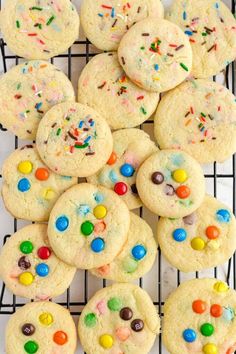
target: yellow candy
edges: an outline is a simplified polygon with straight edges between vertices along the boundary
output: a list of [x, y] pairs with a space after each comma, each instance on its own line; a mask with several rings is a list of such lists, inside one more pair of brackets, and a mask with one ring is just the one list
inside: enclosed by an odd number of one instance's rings
[[107, 210], [105, 206], [103, 205], [99, 205], [95, 207], [93, 211], [94, 216], [98, 219], [102, 219], [106, 216], [107, 212]]
[[219, 281], [215, 283], [214, 286], [214, 290], [221, 293], [226, 292], [230, 289], [229, 288], [227, 284], [221, 281]]
[[42, 313], [39, 317], [39, 319], [40, 323], [46, 326], [48, 326], [52, 324], [53, 322], [53, 316], [49, 313]]
[[29, 161], [23, 161], [19, 163], [18, 166], [18, 171], [23, 174], [28, 174], [32, 172], [33, 166], [31, 162]]
[[23, 285], [27, 286], [31, 285], [34, 280], [34, 275], [33, 277], [32, 273], [28, 272], [23, 272], [25, 273], [21, 273], [19, 277], [19, 282]]
[[174, 171], [173, 174], [173, 178], [176, 182], [181, 183], [185, 182], [186, 181], [188, 177], [186, 171], [182, 169], [178, 169]]
[[217, 349], [216, 345], [212, 344], [213, 343], [209, 343], [205, 345], [204, 345], [203, 349], [203, 353], [206, 354], [216, 354], [218, 353], [218, 349]]
[[191, 245], [194, 250], [200, 251], [204, 249], [205, 247], [205, 242], [202, 238], [198, 237], [195, 237], [193, 240], [192, 238]]
[[42, 194], [41, 192], [43, 198], [47, 200], [51, 200], [55, 198], [56, 193], [50, 188], [46, 188], [42, 190]]
[[113, 337], [111, 335], [105, 334], [101, 336], [100, 335], [99, 342], [100, 344], [103, 348], [108, 349], [112, 347], [113, 345]]

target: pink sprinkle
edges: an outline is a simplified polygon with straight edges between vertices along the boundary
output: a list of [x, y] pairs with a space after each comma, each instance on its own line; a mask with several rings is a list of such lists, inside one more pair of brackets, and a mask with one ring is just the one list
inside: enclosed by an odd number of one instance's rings
[[45, 42], [42, 40], [38, 38], [37, 37], [37, 41], [42, 44], [45, 45]]
[[99, 314], [103, 315], [104, 313], [105, 315], [106, 309], [106, 304], [104, 300], [102, 300], [98, 303], [97, 303], [96, 307], [99, 312]]

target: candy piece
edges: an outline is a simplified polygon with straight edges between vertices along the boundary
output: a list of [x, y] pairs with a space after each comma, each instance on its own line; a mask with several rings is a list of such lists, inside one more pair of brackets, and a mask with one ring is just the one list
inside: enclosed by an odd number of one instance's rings
[[62, 331], [57, 331], [54, 335], [53, 337], [53, 341], [57, 344], [59, 345], [63, 345], [67, 343], [68, 339], [68, 337], [66, 333]]
[[81, 232], [84, 236], [88, 236], [92, 234], [94, 230], [94, 226], [90, 221], [86, 221], [82, 223], [81, 228]]
[[37, 254], [40, 259], [47, 260], [51, 255], [51, 251], [48, 247], [44, 246], [43, 246], [39, 248], [37, 252]]
[[117, 156], [115, 152], [113, 151], [108, 161], [107, 162], [108, 165], [112, 165], [116, 163], [115, 162], [117, 161]]
[[222, 316], [223, 312], [223, 310], [222, 306], [221, 306], [217, 304], [213, 304], [210, 309], [210, 312], [212, 316], [217, 318]]
[[146, 248], [142, 245], [137, 245], [134, 247], [133, 248], [131, 252], [133, 256], [136, 260], [140, 260], [144, 258], [145, 257], [147, 252]]
[[46, 181], [49, 177], [49, 173], [48, 169], [44, 168], [38, 168], [35, 173], [35, 177], [39, 180], [42, 181]]
[[114, 297], [110, 299], [109, 299], [107, 303], [108, 308], [112, 311], [114, 312], [116, 311], [120, 311], [122, 307], [122, 302], [120, 298]]
[[140, 319], [136, 319], [131, 322], [131, 327], [133, 331], [138, 332], [142, 331], [144, 327], [144, 324], [142, 320]]
[[214, 286], [214, 290], [220, 293], [227, 292], [229, 289], [228, 285], [225, 283], [221, 281], [219, 281], [215, 283]]
[[201, 300], [195, 300], [192, 304], [192, 308], [195, 313], [200, 314], [204, 313], [206, 311], [207, 307], [207, 306], [206, 302], [205, 302]]
[[34, 341], [30, 341], [26, 342], [24, 346], [24, 351], [25, 349], [26, 353], [31, 354], [33, 354], [37, 352], [39, 348], [38, 344]]
[[183, 335], [184, 340], [189, 343], [191, 343], [195, 341], [197, 337], [197, 335], [195, 331], [195, 330], [189, 328], [189, 329], [184, 330]]
[[34, 280], [34, 278], [32, 274], [33, 273], [27, 272], [22, 273], [20, 274], [18, 279], [21, 284], [25, 286], [27, 286], [31, 285]]
[[28, 179], [26, 178], [22, 178], [24, 179], [19, 180], [18, 185], [18, 190], [21, 192], [27, 192], [31, 187], [31, 185]]
[[97, 219], [101, 219], [105, 218], [105, 217], [107, 214], [107, 210], [105, 206], [103, 205], [98, 205], [93, 209], [93, 213], [94, 215]]
[[173, 186], [169, 184], [168, 183], [165, 187], [164, 191], [166, 195], [171, 196], [173, 196], [175, 194], [175, 190]]
[[69, 224], [69, 220], [66, 216], [62, 216], [58, 218], [57, 218], [56, 222], [56, 226], [57, 230], [62, 232], [66, 230], [68, 228]]
[[211, 336], [214, 332], [214, 328], [212, 324], [208, 323], [203, 323], [205, 324], [201, 325], [200, 330], [202, 335], [207, 337]]
[[96, 238], [92, 241], [91, 245], [91, 249], [94, 251], [92, 252], [99, 253], [104, 250], [105, 246], [105, 241], [101, 238]]
[[215, 344], [211, 343], [209, 343], [203, 346], [203, 353], [206, 354], [218, 354], [218, 350]]
[[18, 171], [23, 174], [30, 174], [32, 172], [33, 166], [31, 162], [29, 161], [23, 161], [19, 163], [18, 166]]
[[33, 243], [29, 241], [25, 241], [20, 244], [20, 249], [22, 253], [27, 254], [33, 253], [32, 252], [34, 248], [33, 244], [31, 244]]
[[100, 336], [99, 341], [100, 345], [105, 349], [108, 349], [112, 347], [113, 345], [113, 343], [114, 341], [112, 336], [108, 334], [103, 334], [105, 335]]
[[18, 264], [19, 268], [23, 270], [26, 270], [30, 268], [31, 266], [31, 264], [27, 257], [23, 256], [19, 259]]
[[42, 197], [46, 200], [51, 200], [55, 198], [56, 194], [54, 190], [50, 188], [44, 188], [41, 192]]
[[151, 177], [153, 183], [159, 185], [163, 183], [164, 181], [164, 175], [160, 172], [154, 172]]
[[120, 310], [120, 314], [121, 320], [122, 318], [125, 322], [126, 321], [130, 320], [133, 316], [133, 312], [129, 307], [125, 307]]
[[128, 273], [132, 273], [137, 270], [138, 265], [137, 261], [132, 258], [128, 257], [123, 261], [123, 266], [124, 270]]
[[192, 239], [191, 243], [191, 247], [195, 250], [200, 251], [204, 249], [205, 247], [205, 242], [202, 238], [198, 237], [196, 237]]
[[87, 327], [91, 328], [95, 326], [96, 326], [97, 322], [97, 317], [95, 313], [90, 313], [86, 315], [84, 319], [84, 322]]
[[216, 212], [216, 217], [219, 222], [223, 223], [227, 223], [231, 220], [231, 216], [229, 211], [225, 209], [221, 209]]
[[119, 327], [121, 328], [117, 328], [115, 332], [116, 336], [119, 340], [123, 342], [127, 340], [130, 336], [131, 332], [129, 328], [123, 327]]
[[235, 312], [233, 308], [229, 307], [225, 307], [227, 308], [224, 308], [223, 313], [223, 317], [226, 321], [230, 321], [229, 322], [233, 320], [235, 316]]
[[214, 226], [208, 226], [206, 230], [206, 234], [209, 239], [213, 240], [218, 238], [220, 233], [220, 231], [217, 227], [213, 225]]
[[184, 183], [187, 179], [188, 177], [186, 171], [182, 169], [178, 169], [174, 171], [172, 175], [173, 179], [177, 182], [180, 183]]
[[190, 188], [184, 185], [181, 186], [176, 189], [176, 193], [179, 198], [181, 199], [185, 199], [189, 197], [191, 193]]
[[120, 182], [116, 183], [114, 187], [114, 191], [119, 195], [123, 195], [127, 193], [128, 189], [127, 185], [123, 182]]
[[183, 218], [184, 223], [187, 225], [193, 225], [196, 221], [196, 213], [193, 213], [184, 217]]
[[125, 177], [129, 177], [133, 176], [133, 175], [135, 171], [135, 170], [131, 164], [125, 163], [127, 164], [123, 164], [120, 169], [120, 173]]
[[46, 326], [50, 326], [53, 322], [53, 317], [51, 313], [45, 313], [47, 312], [43, 313], [39, 316], [39, 320], [42, 325]]
[[41, 263], [36, 266], [36, 271], [37, 275], [39, 275], [41, 277], [46, 277], [49, 273], [49, 269], [48, 265], [44, 263]]
[[186, 240], [187, 236], [187, 231], [186, 233], [185, 229], [181, 228], [179, 228], [175, 230], [174, 231], [172, 235], [175, 241], [180, 242], [182, 242]]
[[23, 334], [26, 336], [30, 336], [34, 334], [35, 332], [35, 327], [34, 325], [30, 323], [27, 323], [23, 325], [21, 329]]

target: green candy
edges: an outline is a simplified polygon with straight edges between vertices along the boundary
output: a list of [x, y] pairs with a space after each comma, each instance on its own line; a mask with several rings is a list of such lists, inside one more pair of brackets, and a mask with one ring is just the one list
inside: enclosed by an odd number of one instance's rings
[[131, 258], [126, 258], [123, 263], [123, 267], [124, 269], [127, 273], [131, 273], [135, 272], [138, 266], [138, 265], [137, 261]]
[[214, 328], [212, 324], [208, 323], [203, 324], [200, 328], [200, 330], [202, 335], [207, 337], [211, 336], [214, 332]]
[[94, 225], [89, 221], [84, 221], [86, 222], [82, 223], [81, 228], [81, 232], [84, 236], [88, 236], [92, 234], [94, 230]]
[[91, 328], [95, 326], [97, 323], [97, 318], [96, 314], [92, 313], [90, 313], [86, 315], [84, 319], [84, 322], [86, 326]]
[[34, 248], [33, 244], [29, 241], [25, 241], [20, 244], [20, 248], [21, 252], [25, 254], [29, 254], [32, 253], [32, 252]]
[[115, 312], [116, 311], [120, 311], [122, 307], [122, 303], [121, 299], [114, 297], [115, 298], [111, 298], [108, 302], [107, 305], [110, 310]]
[[25, 343], [24, 347], [25, 351], [29, 354], [33, 354], [37, 352], [39, 348], [38, 344], [34, 341], [29, 341]]

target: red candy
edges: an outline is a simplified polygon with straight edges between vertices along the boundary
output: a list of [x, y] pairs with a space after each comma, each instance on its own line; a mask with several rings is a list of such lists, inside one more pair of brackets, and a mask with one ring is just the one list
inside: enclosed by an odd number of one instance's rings
[[218, 318], [216, 317], [221, 317], [222, 313], [223, 313], [223, 309], [222, 306], [221, 306], [217, 304], [213, 304], [211, 307], [210, 311], [212, 316]]
[[116, 183], [114, 187], [114, 191], [119, 195], [123, 195], [127, 193], [128, 189], [127, 185], [123, 182], [120, 182]]
[[49, 177], [49, 173], [48, 169], [44, 168], [38, 168], [35, 173], [35, 176], [38, 180], [43, 181], [47, 180]]
[[195, 300], [192, 304], [192, 308], [195, 313], [200, 314], [204, 313], [205, 312], [207, 307], [205, 302], [201, 300]]
[[188, 198], [191, 192], [189, 187], [183, 185], [181, 186], [176, 189], [176, 193], [177, 195], [180, 199], [184, 199]]
[[213, 239], [213, 240], [218, 238], [220, 233], [219, 229], [215, 226], [208, 226], [206, 230], [206, 234], [209, 239]]
[[68, 340], [67, 334], [65, 332], [61, 331], [57, 331], [54, 335], [53, 338], [54, 342], [59, 345], [64, 345]]
[[48, 259], [51, 255], [51, 251], [48, 247], [44, 246], [43, 246], [39, 248], [37, 252], [39, 258], [44, 260]]

